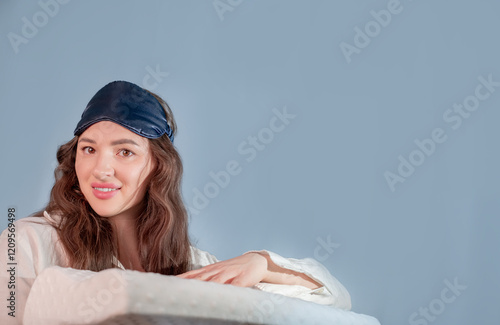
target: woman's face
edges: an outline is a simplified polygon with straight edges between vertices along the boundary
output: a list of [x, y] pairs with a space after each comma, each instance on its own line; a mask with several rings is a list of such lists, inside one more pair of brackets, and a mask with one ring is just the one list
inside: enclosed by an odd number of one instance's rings
[[148, 140], [115, 123], [108, 121], [102, 121], [92, 125], [81, 134], [78, 140], [75, 168], [80, 188], [93, 210], [102, 217], [125, 218], [136, 218], [140, 213], [147, 186], [145, 181], [153, 168], [152, 158]]

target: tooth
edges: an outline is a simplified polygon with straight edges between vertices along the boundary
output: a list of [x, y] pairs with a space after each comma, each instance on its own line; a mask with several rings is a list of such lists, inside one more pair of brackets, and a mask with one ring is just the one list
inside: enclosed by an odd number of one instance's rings
[[107, 192], [117, 190], [114, 188], [99, 188], [95, 187], [95, 189], [100, 191]]

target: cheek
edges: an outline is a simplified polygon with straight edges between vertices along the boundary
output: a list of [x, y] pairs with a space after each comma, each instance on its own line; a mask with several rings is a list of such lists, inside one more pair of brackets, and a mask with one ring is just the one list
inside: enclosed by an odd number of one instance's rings
[[85, 178], [88, 173], [88, 166], [85, 165], [87, 164], [82, 163], [78, 156], [78, 154], [75, 160], [75, 170], [78, 181], [80, 182]]
[[134, 183], [137, 187], [141, 189], [141, 190], [146, 188], [147, 186], [146, 181], [152, 170], [151, 165], [150, 163], [146, 163], [146, 164], [141, 167], [143, 168], [137, 169], [136, 169], [135, 173], [131, 171], [129, 175], [131, 175], [130, 179], [134, 178]]

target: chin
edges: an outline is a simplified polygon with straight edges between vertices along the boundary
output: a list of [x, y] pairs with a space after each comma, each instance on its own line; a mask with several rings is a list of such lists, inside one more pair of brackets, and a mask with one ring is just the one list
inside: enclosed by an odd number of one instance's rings
[[96, 206], [95, 204], [91, 204], [89, 201], [89, 204], [95, 213], [99, 215], [101, 217], [109, 217], [114, 216], [117, 212], [105, 207], [101, 206]]
[[92, 209], [101, 217], [106, 218], [114, 216], [115, 214], [114, 212], [100, 209]]

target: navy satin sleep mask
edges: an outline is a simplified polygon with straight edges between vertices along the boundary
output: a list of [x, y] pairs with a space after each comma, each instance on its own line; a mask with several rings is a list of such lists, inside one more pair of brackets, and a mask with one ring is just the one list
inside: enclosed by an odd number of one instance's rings
[[74, 131], [75, 136], [82, 134], [87, 128], [96, 123], [102, 121], [112, 121], [141, 136], [151, 139], [158, 138], [164, 134], [167, 134], [173, 144], [174, 138], [173, 133], [166, 119], [165, 111], [158, 100], [151, 94], [142, 88], [132, 83], [124, 81], [114, 81], [101, 88], [93, 97], [90, 101], [82, 114], [81, 119]]

